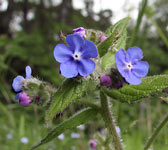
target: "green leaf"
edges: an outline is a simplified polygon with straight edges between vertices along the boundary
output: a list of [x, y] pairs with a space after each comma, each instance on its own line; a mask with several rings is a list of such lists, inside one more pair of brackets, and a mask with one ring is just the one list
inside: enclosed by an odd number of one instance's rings
[[68, 80], [64, 81], [62, 85], [58, 90], [52, 100], [52, 102], [48, 111], [46, 115], [46, 120], [47, 122], [53, 119], [56, 114], [64, 110], [70, 103], [75, 102], [82, 97], [84, 93], [87, 89], [88, 81], [84, 80], [80, 81], [77, 81], [73, 79], [66, 79]]
[[98, 111], [94, 109], [90, 108], [85, 108], [87, 109], [84, 109], [74, 115], [70, 118], [66, 120], [60, 124], [58, 125], [52, 130], [47, 134], [47, 136], [42, 139], [41, 142], [36, 145], [31, 148], [34, 149], [40, 146], [41, 145], [51, 141], [53, 139], [65, 131], [65, 130], [76, 127], [76, 126], [86, 123], [94, 117], [96, 116]]
[[105, 54], [112, 45], [116, 39], [116, 37], [118, 34], [117, 30], [116, 32], [115, 30], [109, 37], [98, 45], [98, 49], [100, 57], [104, 56]]
[[112, 68], [115, 63], [115, 52], [111, 52], [113, 51], [106, 53], [102, 59], [102, 65], [101, 63], [102, 70], [105, 70], [109, 68]]
[[117, 47], [121, 47], [119, 46], [123, 44], [121, 43], [125, 43], [121, 40], [123, 40], [123, 35], [127, 34], [126, 33], [126, 27], [128, 22], [130, 18], [128, 17], [126, 18], [125, 18], [121, 20], [114, 25], [109, 28], [106, 32], [106, 34], [108, 37], [107, 39], [98, 45], [98, 48], [100, 57], [102, 57], [113, 45], [114, 43]]
[[112, 67], [115, 63], [115, 54], [118, 49], [121, 48], [125, 49], [127, 36], [127, 32], [126, 27], [127, 29], [127, 24], [130, 18], [128, 17], [121, 20], [107, 30], [106, 34], [109, 36], [107, 39], [98, 46], [100, 56], [103, 56], [102, 61], [102, 69], [105, 70]]
[[147, 77], [142, 79], [142, 83], [138, 85], [127, 85], [122, 88], [118, 90], [110, 90], [104, 89], [104, 91], [107, 95], [116, 100], [118, 100], [122, 102], [130, 103], [134, 101], [140, 100], [140, 99], [148, 97], [152, 94], [157, 93], [155, 92], [160, 92], [164, 89], [168, 88], [168, 75], [157, 75], [155, 76]]
[[106, 33], [108, 36], [112, 34], [112, 32], [113, 34], [115, 30], [121, 30], [120, 34], [122, 31], [123, 33], [123, 29], [124, 31], [126, 27], [128, 22], [130, 19], [130, 17], [125, 17], [127, 18], [124, 18], [119, 21], [115, 24], [107, 29]]

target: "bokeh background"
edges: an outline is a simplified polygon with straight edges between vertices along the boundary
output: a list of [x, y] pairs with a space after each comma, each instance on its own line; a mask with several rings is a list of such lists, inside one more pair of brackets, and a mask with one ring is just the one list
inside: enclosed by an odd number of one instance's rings
[[[60, 35], [61, 31], [65, 34], [72, 33], [73, 29], [81, 26], [85, 28], [90, 28], [104, 31], [110, 26], [125, 17], [130, 16], [131, 20], [128, 26], [128, 34], [127, 45], [139, 46], [144, 51], [144, 60], [148, 61], [150, 65], [149, 75], [162, 74], [168, 73], [168, 0], [157, 0], [149, 1], [144, 12], [143, 17], [141, 21], [139, 30], [136, 34], [136, 38], [135, 43], [131, 41], [132, 35], [134, 31], [139, 11], [146, 0], [57, 0], [0, 0], [0, 150], [25, 150], [29, 148], [43, 137], [53, 126], [74, 113], [82, 107], [84, 107], [78, 104], [70, 105], [62, 114], [57, 116], [52, 126], [48, 126], [44, 124], [44, 119], [45, 111], [43, 107], [31, 106], [26, 108], [19, 106], [14, 99], [15, 94], [11, 86], [12, 80], [17, 74], [24, 75], [25, 66], [30, 65], [33, 71], [33, 76], [38, 77], [43, 80], [50, 82], [54, 86], [58, 87], [63, 79], [59, 73], [59, 65], [55, 60], [53, 56], [53, 50], [56, 44], [60, 42]], [[116, 117], [116, 124], [121, 128], [121, 134], [126, 150], [141, 150], [148, 136], [151, 136], [153, 130], [164, 116], [168, 109], [168, 104], [163, 100], [156, 97], [150, 99], [144, 99], [141, 103], [131, 104], [130, 105], [114, 102], [112, 109]], [[89, 143], [94, 137], [95, 133], [102, 130], [104, 126], [103, 121], [98, 117], [86, 125], [66, 132], [60, 137], [38, 149], [41, 150], [84, 150], [89, 149]], [[166, 126], [158, 137], [153, 145], [153, 150], [168, 150], [168, 127]]]

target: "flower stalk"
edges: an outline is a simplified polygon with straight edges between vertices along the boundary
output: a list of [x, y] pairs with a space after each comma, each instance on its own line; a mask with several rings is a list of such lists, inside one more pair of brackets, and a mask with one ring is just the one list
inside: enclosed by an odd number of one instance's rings
[[168, 112], [165, 117], [160, 123], [154, 131], [152, 135], [148, 140], [144, 148], [144, 150], [148, 150], [148, 149], [156, 138], [159, 133], [164, 126], [165, 126], [168, 121]]
[[115, 124], [113, 120], [113, 117], [111, 112], [109, 108], [109, 104], [106, 96], [102, 90], [100, 91], [101, 105], [101, 114], [105, 122], [107, 128], [109, 132], [112, 139], [113, 144], [114, 148], [114, 150], [123, 150], [123, 147], [120, 139], [116, 131]]
[[135, 28], [132, 34], [132, 38], [130, 44], [130, 46], [133, 46], [134, 45], [136, 41], [136, 37], [138, 33], [140, 26], [140, 25], [142, 21], [143, 16], [145, 12], [146, 7], [148, 2], [148, 0], [143, 0], [142, 3], [142, 5], [140, 9], [139, 8], [138, 18], [137, 19]]

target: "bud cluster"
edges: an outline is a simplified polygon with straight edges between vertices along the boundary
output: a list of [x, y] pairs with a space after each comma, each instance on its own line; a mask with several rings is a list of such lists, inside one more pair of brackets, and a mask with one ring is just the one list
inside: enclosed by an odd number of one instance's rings
[[25, 79], [23, 76], [18, 75], [13, 81], [12, 86], [16, 93], [17, 91], [18, 93], [15, 97], [16, 100], [19, 100], [19, 104], [23, 106], [28, 106], [32, 103], [36, 103], [36, 104], [45, 106], [46, 105], [50, 102], [51, 98], [56, 91], [56, 89], [55, 89], [49, 84], [31, 76], [31, 70], [30, 66], [27, 66], [25, 70], [26, 74], [26, 75]]

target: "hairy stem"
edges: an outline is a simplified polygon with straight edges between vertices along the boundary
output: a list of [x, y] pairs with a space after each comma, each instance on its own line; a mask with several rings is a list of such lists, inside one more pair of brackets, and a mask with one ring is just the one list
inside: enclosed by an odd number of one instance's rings
[[123, 150], [122, 143], [121, 145], [120, 139], [116, 131], [115, 125], [113, 121], [113, 117], [111, 112], [109, 108], [109, 104], [106, 96], [103, 92], [104, 91], [100, 91], [101, 103], [101, 109], [102, 109], [101, 113], [104, 120], [107, 128], [109, 132], [112, 139], [113, 144], [114, 146], [114, 150]]
[[135, 28], [132, 34], [132, 38], [130, 43], [130, 47], [132, 47], [135, 43], [137, 34], [139, 30], [140, 25], [142, 20], [143, 14], [144, 16], [145, 9], [147, 5], [147, 1], [149, 0], [143, 0], [142, 3], [142, 5], [140, 9], [139, 10], [138, 16]]
[[165, 117], [160, 123], [154, 131], [152, 135], [148, 140], [144, 148], [144, 150], [148, 150], [148, 149], [151, 145], [161, 130], [166, 124], [168, 121], [168, 113]]

